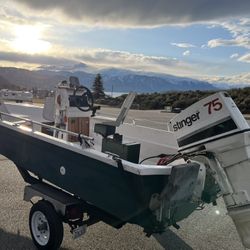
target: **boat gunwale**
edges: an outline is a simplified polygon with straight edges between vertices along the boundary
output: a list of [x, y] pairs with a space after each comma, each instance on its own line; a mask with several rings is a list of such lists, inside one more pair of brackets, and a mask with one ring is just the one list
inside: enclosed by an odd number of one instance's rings
[[[35, 130], [31, 128], [29, 130], [20, 128], [22, 125], [18, 126], [18, 125], [12, 122], [4, 120], [0, 117], [0, 125], [8, 128], [15, 131], [20, 132], [27, 135], [46, 142], [66, 149], [94, 159], [98, 160], [107, 164], [114, 167], [118, 168], [118, 162], [112, 157], [114, 156], [104, 153], [92, 148], [84, 148], [81, 146], [46, 134]], [[130, 172], [134, 174], [143, 176], [152, 175], [170, 175], [172, 168], [174, 164], [163, 166], [155, 165], [137, 164], [121, 159], [122, 164], [125, 171]], [[5, 115], [25, 121], [38, 125], [53, 129], [57, 129], [57, 128], [28, 119], [0, 112], [0, 115]], [[78, 137], [78, 134], [69, 131], [65, 131], [71, 133]]]

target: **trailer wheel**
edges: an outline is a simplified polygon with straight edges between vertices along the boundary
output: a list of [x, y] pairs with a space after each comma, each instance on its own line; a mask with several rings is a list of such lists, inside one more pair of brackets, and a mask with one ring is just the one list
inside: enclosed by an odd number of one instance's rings
[[29, 220], [29, 225], [32, 238], [35, 245], [38, 249], [58, 249], [62, 243], [63, 237], [63, 226], [62, 221], [59, 217], [52, 205], [46, 201], [42, 200], [33, 205], [30, 211]]

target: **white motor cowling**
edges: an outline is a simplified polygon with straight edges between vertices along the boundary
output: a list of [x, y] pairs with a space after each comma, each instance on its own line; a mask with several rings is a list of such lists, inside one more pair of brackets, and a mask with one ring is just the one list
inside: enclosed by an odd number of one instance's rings
[[208, 152], [207, 156], [202, 156], [198, 158], [203, 161], [215, 172], [215, 177], [220, 187], [227, 209], [235, 224], [241, 239], [245, 247], [250, 247], [250, 128], [248, 124], [234, 102], [228, 94], [224, 92], [219, 92], [204, 99], [194, 104], [176, 116], [171, 121], [171, 127], [176, 137], [180, 152], [184, 154], [192, 152]]

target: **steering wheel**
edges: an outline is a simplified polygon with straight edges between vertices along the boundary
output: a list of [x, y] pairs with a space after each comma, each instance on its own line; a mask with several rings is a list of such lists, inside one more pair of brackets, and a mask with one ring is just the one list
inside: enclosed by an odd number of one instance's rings
[[[80, 86], [75, 88], [73, 93], [74, 99], [75, 104], [78, 109], [84, 112], [85, 112], [89, 111], [93, 109], [94, 101], [93, 96], [90, 90], [87, 88], [83, 86]], [[77, 98], [76, 92], [77, 93], [79, 91], [83, 91], [83, 94]], [[88, 105], [85, 107], [81, 107], [81, 103], [85, 103]]]

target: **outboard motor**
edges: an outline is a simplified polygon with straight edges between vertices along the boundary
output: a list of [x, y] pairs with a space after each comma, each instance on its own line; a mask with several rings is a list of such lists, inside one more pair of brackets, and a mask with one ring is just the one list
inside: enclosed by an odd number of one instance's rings
[[212, 170], [213, 175], [220, 188], [229, 214], [233, 220], [244, 246], [250, 248], [250, 128], [248, 124], [232, 99], [226, 92], [219, 92], [204, 99], [194, 104], [176, 116], [171, 121], [171, 127], [176, 137], [179, 147], [179, 151], [184, 155], [191, 155], [193, 159], [204, 163], [208, 169]]

